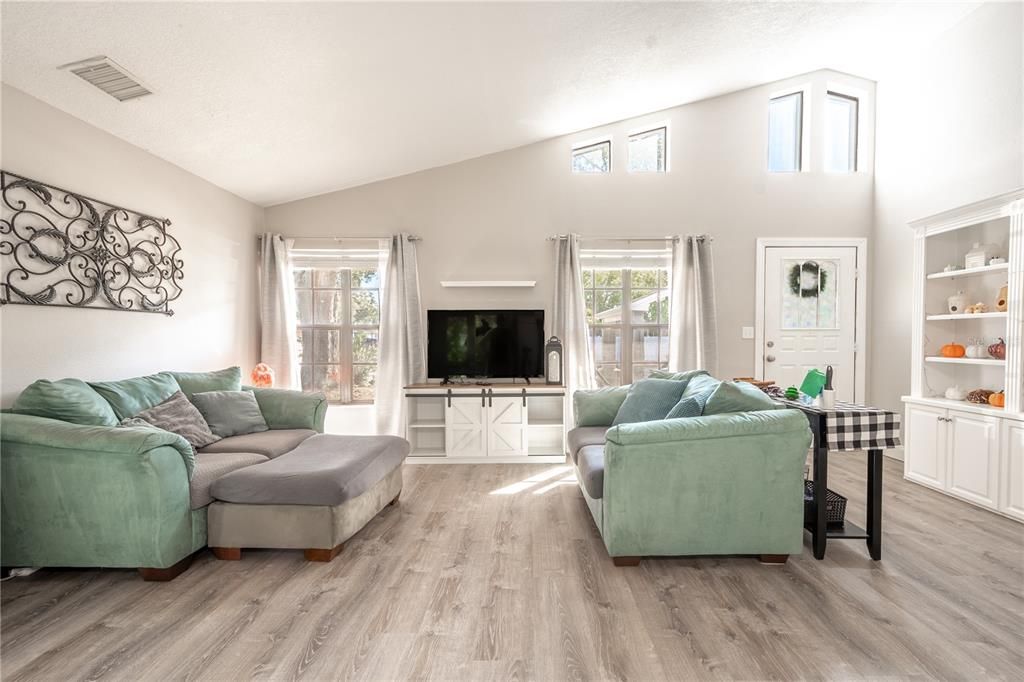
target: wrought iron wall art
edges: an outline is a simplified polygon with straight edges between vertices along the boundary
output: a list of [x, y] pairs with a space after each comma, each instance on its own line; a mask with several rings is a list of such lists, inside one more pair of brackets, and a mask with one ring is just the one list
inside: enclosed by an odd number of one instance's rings
[[179, 242], [166, 232], [171, 220], [152, 217], [5, 171], [0, 172], [0, 304], [48, 305], [70, 307], [91, 307], [173, 315], [168, 305], [180, 296], [183, 264]]

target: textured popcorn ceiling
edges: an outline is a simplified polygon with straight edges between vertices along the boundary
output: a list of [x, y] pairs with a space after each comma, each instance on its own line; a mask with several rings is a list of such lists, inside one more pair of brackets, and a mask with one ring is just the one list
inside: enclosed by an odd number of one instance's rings
[[[887, 62], [909, 54], [977, 6], [963, 3], [816, 3], [542, 4], [122, 3], [4, 3], [2, 7], [2, 75], [3, 81], [258, 204], [269, 205], [446, 164], [817, 69], [830, 68], [874, 79]], [[97, 55], [108, 55], [141, 79], [156, 94], [121, 104], [57, 66]]]

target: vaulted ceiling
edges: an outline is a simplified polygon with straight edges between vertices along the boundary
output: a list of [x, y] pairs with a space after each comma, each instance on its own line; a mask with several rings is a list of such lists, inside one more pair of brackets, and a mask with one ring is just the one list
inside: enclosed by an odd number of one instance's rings
[[[826, 67], [874, 79], [883, 65], [939, 34], [976, 6], [962, 3], [379, 3], [6, 3], [2, 3], [2, 81], [261, 205], [269, 205], [442, 165]], [[57, 66], [104, 54], [138, 76], [155, 94], [122, 104]]]

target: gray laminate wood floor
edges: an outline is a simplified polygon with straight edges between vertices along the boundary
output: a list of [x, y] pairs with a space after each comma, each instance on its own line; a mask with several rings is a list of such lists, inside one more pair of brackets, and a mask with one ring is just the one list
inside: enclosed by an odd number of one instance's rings
[[[743, 557], [647, 560], [637, 568], [614, 568], [567, 468], [541, 465], [408, 465], [401, 504], [383, 511], [331, 564], [307, 563], [297, 551], [248, 551], [240, 562], [218, 562], [204, 550], [191, 569], [170, 584], [145, 583], [131, 570], [50, 570], [2, 583], [2, 679], [7, 680], [126, 679], [534, 679], [750, 679], [861, 678], [1022, 679], [1024, 668], [1024, 527], [901, 480], [899, 462], [886, 462], [884, 557], [872, 563], [861, 541], [833, 542], [825, 562], [814, 561], [808, 550], [780, 568]], [[851, 518], [862, 518], [863, 456], [856, 454], [833, 457], [833, 486], [851, 497]]]

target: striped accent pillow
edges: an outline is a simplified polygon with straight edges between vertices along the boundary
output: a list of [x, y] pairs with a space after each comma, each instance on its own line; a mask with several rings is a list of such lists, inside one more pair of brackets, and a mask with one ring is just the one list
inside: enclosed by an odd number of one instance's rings
[[158, 428], [180, 435], [195, 448], [199, 449], [222, 439], [213, 433], [199, 410], [188, 400], [183, 392], [177, 391], [163, 402], [139, 413], [134, 417], [144, 421]]

